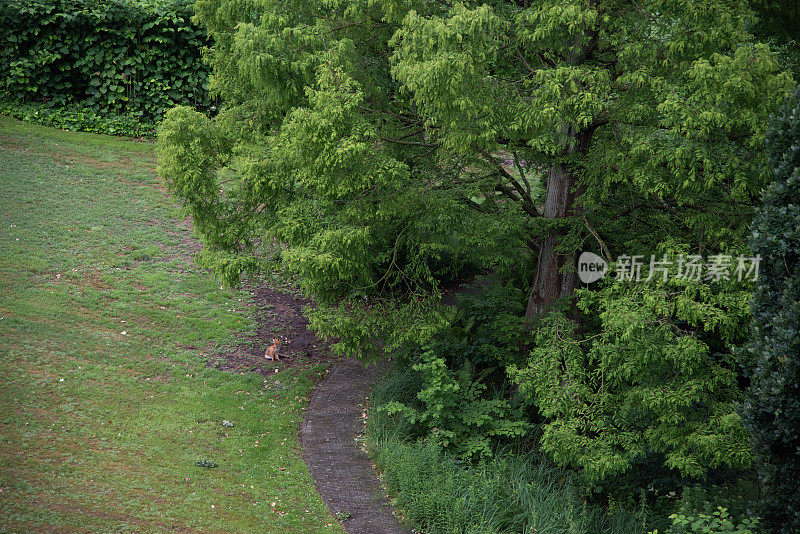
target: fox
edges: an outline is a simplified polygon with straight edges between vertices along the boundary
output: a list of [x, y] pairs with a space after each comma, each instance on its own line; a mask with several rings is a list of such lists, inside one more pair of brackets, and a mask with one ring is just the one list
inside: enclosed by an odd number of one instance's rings
[[280, 361], [279, 353], [280, 347], [282, 343], [279, 339], [274, 338], [271, 345], [265, 350], [264, 357], [267, 359], [276, 361]]

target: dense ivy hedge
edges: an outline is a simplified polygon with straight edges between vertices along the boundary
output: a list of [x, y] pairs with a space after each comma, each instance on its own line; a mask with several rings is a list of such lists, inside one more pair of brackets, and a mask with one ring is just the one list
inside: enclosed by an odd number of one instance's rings
[[201, 61], [202, 47], [208, 42], [205, 32], [191, 23], [192, 0], [5, 0], [0, 5], [0, 91], [14, 101], [62, 106], [78, 104], [83, 108], [100, 113], [138, 115], [145, 119], [160, 119], [165, 111], [177, 104], [187, 104], [201, 108], [209, 106], [208, 81], [209, 68]]

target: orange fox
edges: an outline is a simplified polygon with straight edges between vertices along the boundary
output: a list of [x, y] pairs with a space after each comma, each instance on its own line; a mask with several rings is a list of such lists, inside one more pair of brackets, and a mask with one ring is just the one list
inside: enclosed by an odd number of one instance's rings
[[280, 361], [279, 354], [279, 350], [282, 342], [278, 339], [272, 339], [272, 345], [267, 348], [264, 354], [264, 358], [276, 361]]

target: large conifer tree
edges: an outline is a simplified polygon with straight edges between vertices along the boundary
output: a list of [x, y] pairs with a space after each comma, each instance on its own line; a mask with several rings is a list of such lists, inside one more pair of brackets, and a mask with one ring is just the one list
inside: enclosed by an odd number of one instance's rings
[[763, 523], [773, 532], [787, 533], [800, 531], [800, 266], [800, 127], [800, 101], [796, 100], [793, 104], [786, 107], [779, 116], [769, 140], [770, 162], [775, 174], [775, 180], [764, 192], [764, 208], [755, 220], [751, 242], [754, 251], [762, 256], [763, 267], [758, 288], [753, 298], [754, 334], [746, 352], [754, 370], [744, 406], [745, 419], [755, 439], [755, 451], [759, 460], [759, 471], [764, 488]]
[[[527, 294], [527, 324], [561, 300], [570, 300], [578, 287], [575, 266], [578, 250], [590, 248], [610, 259], [620, 255], [742, 254], [760, 189], [770, 179], [762, 148], [768, 119], [791, 86], [767, 46], [756, 43], [747, 30], [754, 20], [745, 0], [535, 0], [468, 2], [441, 0], [197, 0], [197, 16], [217, 43], [207, 54], [214, 68], [213, 87], [226, 106], [213, 120], [185, 107], [169, 112], [159, 135], [162, 175], [186, 204], [205, 242], [204, 263], [232, 282], [276, 252], [285, 268], [300, 275], [302, 285], [324, 302], [344, 301], [336, 313], [316, 312], [311, 323], [358, 352], [426, 339], [442, 317], [420, 303], [437, 300], [439, 287], [468, 269], [484, 268], [521, 285]], [[674, 286], [610, 284], [580, 304], [593, 324], [576, 324], [576, 308], [538, 331], [538, 343], [516, 368], [503, 361], [549, 422], [542, 444], [561, 462], [585, 468], [597, 479], [625, 472], [639, 460], [662, 454], [668, 466], [691, 476], [703, 476], [711, 466], [748, 464], [749, 456], [739, 418], [731, 408], [737, 396], [730, 346], [740, 341], [746, 315], [747, 287], [699, 280]], [[381, 315], [376, 296], [404, 303], [395, 313]], [[581, 340], [582, 327], [600, 330]]]

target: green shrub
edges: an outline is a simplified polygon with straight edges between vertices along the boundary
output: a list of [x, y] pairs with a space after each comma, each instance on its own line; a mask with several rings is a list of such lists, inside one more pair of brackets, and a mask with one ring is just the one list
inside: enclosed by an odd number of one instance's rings
[[616, 281], [599, 290], [579, 290], [578, 307], [585, 319], [582, 332], [563, 310], [555, 309], [538, 323], [534, 346], [525, 365], [508, 369], [523, 394], [531, 397], [544, 419], [542, 449], [562, 465], [581, 470], [589, 482], [603, 485], [617, 477], [631, 474], [640, 462], [657, 459], [664, 472], [700, 480], [718, 467], [747, 468], [752, 462], [747, 433], [734, 404], [740, 397], [734, 358], [728, 348], [746, 332], [749, 292], [735, 285], [719, 287], [676, 279], [662, 284], [632, 284]]
[[770, 156], [776, 179], [763, 194], [764, 208], [753, 223], [751, 243], [754, 252], [762, 257], [761, 275], [752, 302], [754, 334], [744, 353], [745, 364], [752, 368], [751, 383], [743, 408], [744, 418], [755, 439], [754, 449], [758, 460], [759, 475], [765, 492], [761, 513], [764, 526], [771, 532], [800, 532], [800, 269], [797, 265], [800, 261], [800, 104], [797, 100], [782, 111], [769, 138]]
[[522, 331], [522, 312], [524, 308], [524, 294], [512, 285], [489, 284], [476, 294], [459, 296], [457, 312], [450, 317], [449, 323], [438, 331], [429, 342], [413, 348], [401, 360], [410, 368], [419, 387], [412, 399], [389, 401], [379, 409], [390, 414], [400, 414], [414, 429], [415, 435], [429, 438], [450, 452], [466, 460], [491, 456], [498, 443], [508, 443], [528, 435], [532, 427], [525, 410], [526, 406], [511, 390], [504, 368], [515, 356], [518, 350], [515, 346]]
[[0, 92], [15, 101], [45, 103], [53, 107], [78, 104], [84, 109], [100, 113], [120, 114], [131, 113], [146, 119], [160, 119], [166, 110], [181, 102], [202, 108], [209, 106], [208, 71], [201, 58], [201, 48], [208, 42], [205, 33], [190, 22], [192, 11], [192, 0], [53, 0], [8, 0], [0, 5], [0, 66]]
[[416, 527], [430, 533], [488, 533], [511, 532], [613, 534], [639, 533], [643, 531], [635, 514], [606, 513], [596, 506], [587, 504], [569, 472], [548, 465], [546, 461], [534, 455], [515, 454], [507, 450], [498, 450], [491, 459], [476, 464], [466, 463], [443, 451], [434, 440], [408, 440], [410, 427], [403, 417], [380, 412], [375, 408], [393, 400], [410, 401], [420, 385], [414, 372], [395, 372], [375, 388], [370, 402], [372, 406], [368, 435], [371, 451], [382, 474], [384, 484]]
[[399, 413], [411, 423], [422, 425], [425, 434], [438, 444], [451, 450], [460, 456], [471, 458], [477, 456], [491, 456], [494, 440], [501, 438], [523, 437], [530, 429], [530, 424], [525, 420], [521, 410], [515, 408], [512, 403], [498, 395], [486, 396], [486, 385], [481, 382], [481, 376], [476, 376], [474, 366], [467, 361], [456, 371], [448, 369], [446, 361], [432, 350], [426, 350], [412, 369], [420, 373], [423, 385], [416, 398], [423, 404], [419, 408], [393, 400], [380, 408], [388, 413]]
[[[735, 521], [724, 507], [720, 507], [710, 515], [701, 513], [697, 515], [672, 514], [670, 518], [674, 523], [664, 534], [687, 534], [691, 533], [704, 534], [753, 534], [758, 524], [758, 519], [750, 518], [745, 518], [740, 521]], [[657, 530], [650, 534], [659, 534]]]
[[749, 517], [754, 501], [759, 497], [760, 487], [754, 473], [752, 476], [743, 478], [739, 480], [730, 480], [730, 476], [723, 484], [698, 484], [684, 488], [676, 505], [671, 511], [686, 516], [699, 516], [703, 514], [711, 516], [721, 507], [725, 509], [730, 516], [739, 517]]

